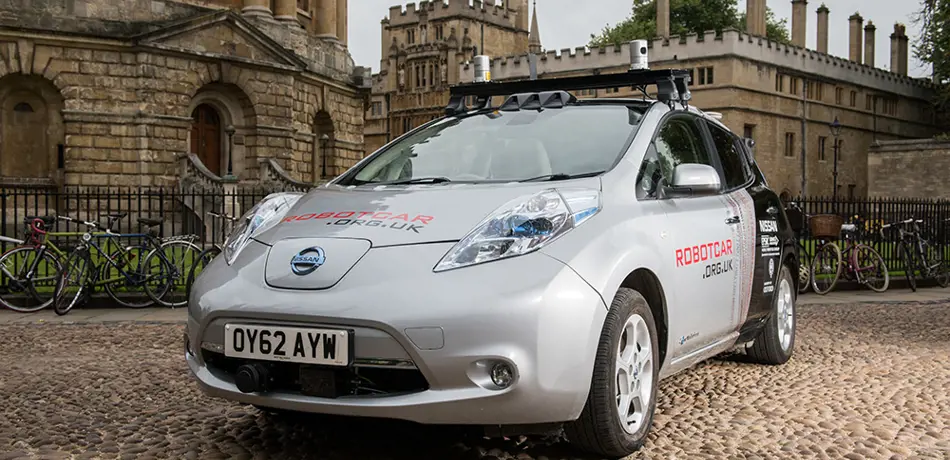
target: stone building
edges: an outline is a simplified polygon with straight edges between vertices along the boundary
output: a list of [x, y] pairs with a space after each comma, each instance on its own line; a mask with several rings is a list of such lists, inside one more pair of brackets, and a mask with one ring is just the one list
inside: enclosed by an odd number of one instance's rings
[[347, 50], [347, 0], [21, 0], [0, 5], [0, 187], [127, 186], [162, 186], [215, 189], [225, 183], [260, 184], [262, 179], [300, 188], [339, 173], [363, 157], [363, 114], [370, 87], [369, 70], [355, 66]]
[[381, 21], [382, 34], [380, 71], [373, 76], [372, 98], [365, 119], [366, 152], [373, 152], [390, 140], [425, 122], [443, 115], [449, 87], [459, 82], [460, 65], [469, 60], [476, 54], [501, 55], [527, 53], [530, 49], [540, 53], [541, 46], [536, 17], [529, 23], [529, 0], [507, 0], [502, 3], [492, 0], [441, 0], [407, 4], [390, 8], [389, 16]]
[[[807, 0], [792, 0], [791, 46], [766, 40], [766, 0], [747, 0], [748, 29], [669, 37], [669, 0], [658, 0], [658, 38], [650, 42], [651, 68], [686, 68], [692, 72], [693, 104], [707, 111], [722, 113], [722, 119], [734, 132], [756, 140], [755, 153], [772, 186], [795, 195], [803, 191], [809, 195], [831, 195], [834, 187], [834, 152], [838, 146], [838, 192], [840, 196], [865, 196], [868, 192], [868, 150], [872, 142], [929, 137], [937, 132], [936, 116], [931, 104], [934, 89], [930, 80], [908, 78], [908, 39], [904, 25], [896, 24], [890, 37], [891, 55], [890, 70], [883, 69], [873, 61], [877, 44], [875, 26], [856, 13], [832, 26], [830, 9], [822, 3], [816, 10], [817, 50], [805, 49], [809, 11]], [[373, 108], [367, 115], [367, 151], [440, 114], [449, 97], [443, 88], [414, 88], [393, 90], [387, 79], [393, 76], [384, 72], [374, 77]], [[535, 49], [538, 78], [591, 74], [595, 72], [625, 72], [629, 67], [629, 45], [592, 48], [584, 47], [541, 53]], [[486, 45], [486, 54], [492, 56], [491, 74], [494, 81], [529, 78], [529, 54], [509, 47], [496, 51]], [[848, 58], [828, 55], [829, 28], [849, 27], [851, 39]], [[467, 48], [457, 55], [464, 60], [457, 72], [450, 71], [451, 83], [474, 79]], [[579, 97], [636, 96], [632, 87], [580, 92]], [[841, 125], [840, 135], [835, 139], [829, 125], [837, 118]], [[401, 56], [401, 48], [397, 46], [383, 56]], [[398, 98], [399, 104], [386, 105], [386, 100]]]

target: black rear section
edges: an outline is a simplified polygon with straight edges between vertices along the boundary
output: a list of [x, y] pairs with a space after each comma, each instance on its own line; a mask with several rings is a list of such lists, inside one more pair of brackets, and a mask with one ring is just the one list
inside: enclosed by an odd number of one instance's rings
[[[786, 213], [779, 195], [768, 187], [765, 177], [752, 158], [750, 142], [746, 142], [744, 148], [747, 160], [756, 179], [748, 190], [754, 202], [756, 218], [756, 249], [754, 278], [749, 311], [746, 322], [740, 330], [739, 343], [753, 339], [769, 317], [772, 307], [773, 296], [777, 288], [775, 282], [782, 264], [788, 265], [791, 272], [797, 275], [800, 263], [796, 241], [796, 233], [792, 221]], [[793, 288], [797, 294], [797, 285]], [[797, 283], [797, 276], [792, 278]], [[798, 221], [799, 226], [804, 224]]]

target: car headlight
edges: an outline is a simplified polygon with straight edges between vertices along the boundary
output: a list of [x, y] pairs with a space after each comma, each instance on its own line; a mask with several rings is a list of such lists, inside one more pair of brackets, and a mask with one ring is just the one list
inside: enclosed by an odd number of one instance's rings
[[601, 195], [599, 191], [586, 189], [574, 190], [560, 190], [550, 189], [530, 196], [517, 199], [504, 205], [494, 212], [452, 248], [446, 254], [434, 268], [434, 272], [439, 272], [527, 254], [537, 250], [590, 219], [601, 210]]
[[223, 250], [226, 261], [230, 266], [252, 237], [260, 234], [277, 224], [304, 194], [299, 192], [286, 192], [268, 195], [237, 221], [231, 233], [226, 240]]

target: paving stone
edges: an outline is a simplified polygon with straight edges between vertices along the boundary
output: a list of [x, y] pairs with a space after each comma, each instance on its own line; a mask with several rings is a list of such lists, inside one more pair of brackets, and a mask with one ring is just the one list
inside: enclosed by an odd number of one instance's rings
[[[547, 460], [587, 458], [569, 446], [561, 435], [493, 440], [440, 428], [392, 421], [368, 421], [304, 416], [292, 417], [266, 414], [250, 407], [204, 396], [193, 382], [180, 356], [182, 324], [130, 323], [86, 324], [6, 323], [0, 343], [0, 415], [0, 458], [309, 458], [316, 452], [324, 459], [402, 459], [447, 458]], [[784, 366], [757, 366], [727, 356], [701, 364], [661, 383], [654, 429], [638, 458], [947, 458], [950, 451], [950, 357], [950, 303], [858, 304], [837, 303], [800, 305], [795, 356]]]

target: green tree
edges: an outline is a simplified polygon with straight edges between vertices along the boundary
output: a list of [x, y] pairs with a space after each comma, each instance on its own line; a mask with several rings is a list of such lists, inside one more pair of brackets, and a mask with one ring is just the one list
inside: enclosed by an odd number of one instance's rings
[[921, 28], [921, 33], [914, 47], [915, 56], [921, 61], [932, 65], [935, 80], [942, 85], [935, 103], [939, 109], [950, 110], [950, 0], [923, 0], [921, 9], [914, 20]]
[[[672, 35], [679, 35], [689, 33], [702, 33], [713, 30], [718, 32], [728, 28], [744, 30], [745, 14], [740, 15], [737, 9], [737, 0], [670, 0], [670, 26]], [[656, 0], [634, 0], [632, 15], [623, 21], [613, 26], [607, 26], [597, 35], [591, 34], [590, 46], [599, 46], [625, 43], [635, 39], [648, 39], [656, 37]], [[786, 20], [776, 21], [773, 12], [769, 9], [767, 13], [767, 34], [770, 39], [789, 44]]]

